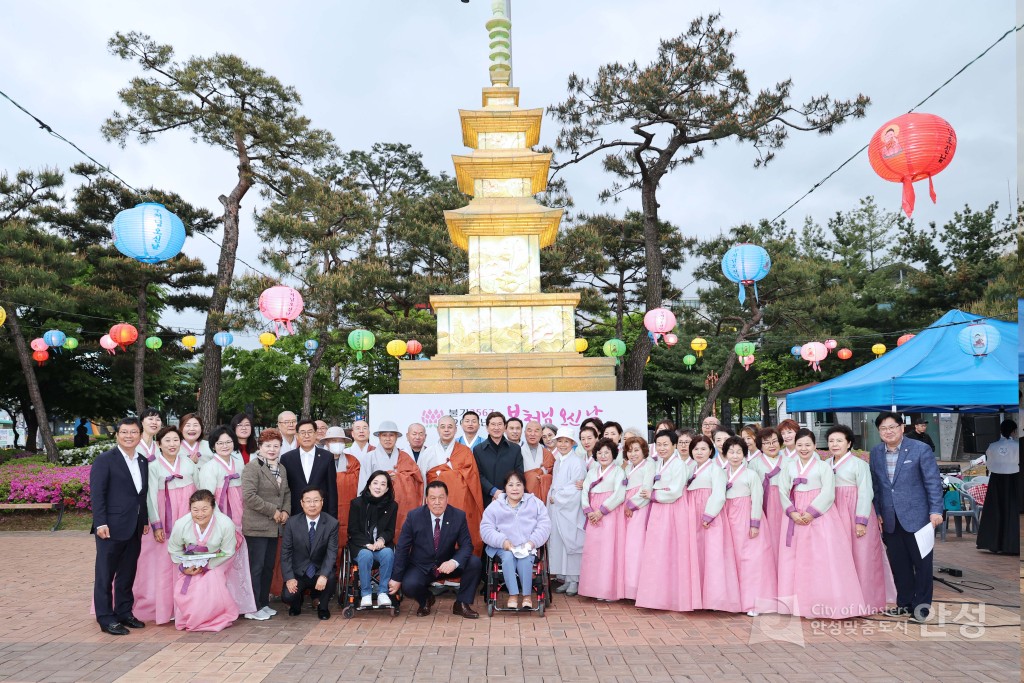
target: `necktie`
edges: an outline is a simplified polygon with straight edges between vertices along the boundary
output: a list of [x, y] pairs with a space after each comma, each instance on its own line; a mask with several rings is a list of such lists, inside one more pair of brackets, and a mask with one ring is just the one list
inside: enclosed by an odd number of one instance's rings
[[[311, 560], [312, 552], [316, 522], [314, 521], [310, 521], [309, 535], [310, 557]], [[307, 578], [313, 578], [315, 571], [315, 567], [311, 561], [306, 571]]]
[[441, 531], [440, 530], [440, 518], [435, 518], [435, 524], [433, 534], [433, 541], [435, 553], [436, 553], [439, 547]]

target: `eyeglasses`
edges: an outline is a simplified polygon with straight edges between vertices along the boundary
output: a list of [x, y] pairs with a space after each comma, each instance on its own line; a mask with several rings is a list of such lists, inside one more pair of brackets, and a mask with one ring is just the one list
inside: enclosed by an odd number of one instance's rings
[[322, 498], [319, 498], [315, 499], [302, 499], [301, 503], [306, 504], [317, 504], [322, 503], [323, 499]]
[[882, 431], [889, 432], [897, 430], [902, 428], [902, 425], [895, 424], [897, 425], [883, 425], [878, 428], [881, 433]]
[[137, 430], [119, 430], [118, 433], [119, 436], [137, 436], [141, 433]]
[[774, 440], [762, 440], [762, 446], [767, 446], [778, 445], [778, 440], [776, 439], [772, 439]]
[[279, 420], [278, 423], [280, 425], [295, 425], [297, 422], [297, 420]]
[[215, 442], [215, 446], [233, 446], [234, 442], [230, 440], [226, 441], [222, 440], [218, 440], [220, 441]]

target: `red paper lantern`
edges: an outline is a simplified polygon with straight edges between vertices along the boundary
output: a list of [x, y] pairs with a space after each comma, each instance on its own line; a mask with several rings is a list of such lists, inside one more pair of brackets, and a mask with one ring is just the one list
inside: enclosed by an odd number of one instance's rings
[[897, 347], [901, 346], [916, 336], [913, 334], [906, 334], [898, 338], [897, 343]]
[[877, 174], [884, 179], [903, 184], [902, 208], [909, 218], [913, 213], [915, 202], [915, 194], [912, 183], [927, 178], [929, 182], [929, 194], [934, 204], [937, 198], [931, 177], [943, 170], [953, 158], [957, 141], [955, 131], [947, 121], [933, 114], [910, 113], [898, 117], [884, 124], [871, 138], [868, 148], [869, 162]]
[[126, 351], [128, 346], [134, 343], [138, 338], [138, 331], [133, 325], [125, 323], [120, 323], [115, 325], [111, 328], [109, 333], [110, 339], [124, 351]]
[[411, 356], [415, 356], [422, 352], [422, 344], [416, 340], [408, 340], [406, 347], [407, 353]]
[[842, 348], [837, 351], [837, 357], [841, 360], [849, 360], [853, 354], [851, 350], [847, 348]]
[[298, 291], [289, 286], [280, 285], [268, 288], [259, 296], [259, 311], [267, 318], [275, 322], [276, 331], [280, 334], [280, 328], [282, 324], [289, 333], [293, 333], [292, 322], [302, 313], [304, 306], [303, 299]]
[[39, 366], [42, 366], [45, 361], [49, 359], [49, 353], [45, 350], [35, 350], [32, 355], [33, 359], [36, 360]]

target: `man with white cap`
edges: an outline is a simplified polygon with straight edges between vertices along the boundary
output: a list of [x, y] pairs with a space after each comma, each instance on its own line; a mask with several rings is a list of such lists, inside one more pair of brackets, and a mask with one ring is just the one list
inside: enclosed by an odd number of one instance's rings
[[547, 501], [548, 511], [551, 522], [551, 531], [548, 543], [549, 572], [563, 578], [563, 585], [555, 591], [573, 595], [577, 592], [583, 549], [585, 517], [582, 508], [581, 488], [587, 472], [587, 461], [575, 453], [576, 437], [571, 427], [560, 427], [555, 438], [556, 448], [552, 482]]
[[416, 463], [409, 454], [397, 448], [397, 440], [401, 432], [396, 423], [388, 419], [380, 423], [374, 435], [378, 439], [379, 447], [368, 453], [368, 473], [380, 470], [388, 472], [391, 477], [394, 489], [395, 500], [398, 504], [395, 535], [399, 536], [406, 516], [410, 511], [423, 504], [424, 494], [424, 482], [422, 473]]
[[348, 520], [349, 510], [352, 500], [358, 496], [360, 492], [358, 486], [361, 468], [359, 460], [353, 455], [344, 452], [345, 445], [352, 443], [352, 439], [347, 436], [344, 429], [339, 426], [332, 426], [327, 429], [322, 442], [323, 446], [334, 455], [338, 495], [337, 502], [337, 517], [339, 524], [339, 553], [348, 543]]

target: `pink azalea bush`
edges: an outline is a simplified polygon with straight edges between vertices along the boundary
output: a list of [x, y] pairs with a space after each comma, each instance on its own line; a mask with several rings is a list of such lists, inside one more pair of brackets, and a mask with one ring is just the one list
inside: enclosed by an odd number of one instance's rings
[[12, 464], [0, 468], [0, 500], [12, 503], [59, 503], [63, 497], [65, 507], [87, 510], [91, 508], [90, 486], [89, 481], [91, 465], [60, 467], [48, 464]]

